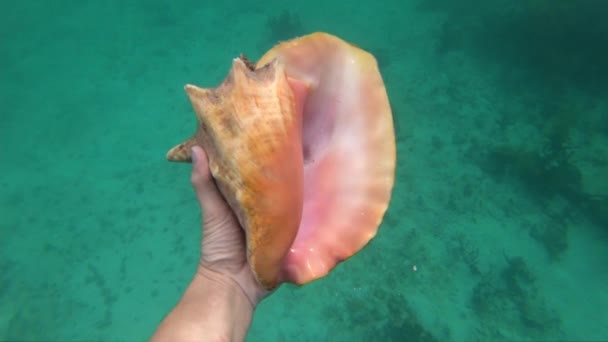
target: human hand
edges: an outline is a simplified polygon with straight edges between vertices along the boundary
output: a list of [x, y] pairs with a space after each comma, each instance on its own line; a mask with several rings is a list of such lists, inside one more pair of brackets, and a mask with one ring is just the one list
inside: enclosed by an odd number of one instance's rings
[[257, 282], [247, 261], [245, 235], [235, 215], [219, 191], [211, 175], [207, 156], [202, 148], [195, 145], [192, 149], [192, 170], [191, 181], [202, 210], [203, 222], [203, 229], [201, 249], [201, 257], [198, 269], [198, 273], [211, 281], [225, 282], [237, 285], [244, 293], [254, 308], [269, 292]]

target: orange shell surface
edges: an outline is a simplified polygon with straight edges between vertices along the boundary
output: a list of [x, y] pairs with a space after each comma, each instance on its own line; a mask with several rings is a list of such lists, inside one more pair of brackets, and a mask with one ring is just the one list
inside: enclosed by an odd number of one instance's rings
[[202, 146], [208, 154], [211, 171], [222, 193], [234, 211], [247, 234], [248, 260], [259, 282], [269, 289], [283, 282], [303, 284], [324, 276], [338, 263], [359, 251], [375, 236], [389, 204], [394, 181], [396, 153], [392, 114], [385, 87], [374, 57], [363, 50], [327, 33], [314, 33], [279, 44], [269, 51], [254, 65], [243, 59], [235, 59], [227, 79], [217, 89], [204, 89], [189, 85], [185, 87], [200, 123], [194, 137], [168, 151], [168, 160], [188, 161], [190, 157], [189, 147], [195, 144]]
[[303, 177], [302, 158], [301, 120], [296, 114], [295, 100], [282, 67], [279, 63], [272, 63], [256, 71], [251, 70], [246, 60], [238, 58], [233, 61], [232, 69], [222, 85], [215, 89], [205, 89], [187, 84], [186, 89], [199, 121], [198, 129], [192, 141], [179, 145], [167, 154], [170, 161], [190, 158], [189, 145], [196, 143], [203, 147], [207, 153], [211, 172], [221, 192], [233, 210], [247, 234], [248, 260], [259, 282], [268, 288], [275, 287], [278, 281], [281, 263], [296, 235], [301, 218]]

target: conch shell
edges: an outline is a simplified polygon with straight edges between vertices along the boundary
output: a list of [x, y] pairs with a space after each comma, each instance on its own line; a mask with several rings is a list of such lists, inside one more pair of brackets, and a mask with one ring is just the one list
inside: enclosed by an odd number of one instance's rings
[[340, 262], [355, 254], [375, 236], [389, 203], [394, 182], [396, 154], [392, 114], [385, 87], [374, 56], [334, 36], [324, 33], [314, 33], [279, 44], [265, 54], [254, 65], [244, 56], [234, 59], [229, 74], [220, 86], [214, 89], [186, 85], [185, 89], [196, 113], [198, 125], [194, 136], [170, 150], [166, 157], [172, 161], [190, 161], [190, 146], [199, 145], [207, 152], [211, 172], [220, 190], [246, 232], [248, 261], [258, 281], [267, 288], [273, 288], [282, 282], [304, 284], [324, 276]]

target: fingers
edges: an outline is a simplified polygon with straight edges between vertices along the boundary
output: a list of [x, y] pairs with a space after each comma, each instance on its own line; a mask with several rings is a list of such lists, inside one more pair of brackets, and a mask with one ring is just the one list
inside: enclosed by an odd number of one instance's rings
[[207, 156], [203, 149], [198, 146], [194, 146], [192, 149], [192, 170], [191, 181], [202, 210], [204, 215], [210, 217], [221, 214], [222, 210], [225, 210], [225, 203], [212, 177], [210, 170]]

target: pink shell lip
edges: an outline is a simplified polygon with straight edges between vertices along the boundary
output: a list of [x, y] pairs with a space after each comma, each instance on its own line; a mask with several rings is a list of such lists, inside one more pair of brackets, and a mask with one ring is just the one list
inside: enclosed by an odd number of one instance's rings
[[375, 236], [390, 202], [394, 181], [396, 158], [396, 150], [391, 108], [382, 77], [374, 56], [334, 36], [318, 32], [280, 44], [262, 57], [257, 65], [264, 65], [267, 61], [279, 58], [284, 64], [288, 77], [301, 81], [309, 85], [303, 111], [304, 194], [303, 214], [298, 233], [283, 262], [280, 281], [302, 285], [325, 276], [340, 262], [347, 259], [359, 251]]

